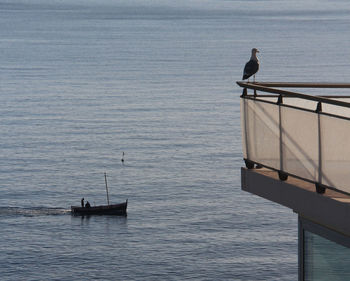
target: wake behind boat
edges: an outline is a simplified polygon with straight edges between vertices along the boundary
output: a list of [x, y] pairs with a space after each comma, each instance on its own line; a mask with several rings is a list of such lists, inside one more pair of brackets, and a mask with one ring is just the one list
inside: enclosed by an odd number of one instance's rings
[[85, 206], [84, 204], [84, 198], [82, 198], [81, 203], [81, 207], [77, 206], [71, 206], [71, 213], [74, 215], [111, 215], [126, 216], [127, 214], [127, 208], [128, 200], [122, 203], [116, 204], [110, 204], [109, 201], [109, 197], [107, 181], [107, 176], [105, 172], [104, 177], [105, 175], [105, 181], [107, 197], [107, 205], [105, 205], [91, 206], [89, 202], [86, 202]]

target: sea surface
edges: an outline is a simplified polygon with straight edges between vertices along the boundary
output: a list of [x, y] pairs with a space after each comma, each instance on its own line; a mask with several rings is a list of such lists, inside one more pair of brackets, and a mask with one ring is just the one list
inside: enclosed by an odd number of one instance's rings
[[[0, 6], [0, 275], [3, 280], [297, 280], [297, 216], [291, 210], [242, 191], [240, 187], [240, 169], [243, 165], [241, 143], [239, 97], [241, 90], [234, 82], [241, 79], [244, 64], [249, 60], [251, 48], [258, 47], [261, 67], [256, 80], [263, 81], [350, 82], [350, 1], [309, 0], [243, 1], [206, 0], [202, 1], [118, 0], [1, 0]], [[104, 171], [107, 175], [111, 202], [116, 203], [129, 199], [128, 217], [97, 216], [84, 218], [71, 216], [70, 205], [79, 205], [82, 196], [93, 205], [106, 204]], [[125, 162], [121, 162], [123, 151]]]

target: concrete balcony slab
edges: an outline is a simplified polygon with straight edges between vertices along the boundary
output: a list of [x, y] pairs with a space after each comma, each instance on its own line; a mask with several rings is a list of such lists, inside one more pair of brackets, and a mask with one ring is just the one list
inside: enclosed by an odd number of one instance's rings
[[321, 194], [317, 193], [314, 184], [300, 179], [289, 176], [286, 181], [279, 180], [277, 172], [266, 169], [248, 169], [241, 167], [241, 186], [243, 190], [290, 208], [301, 216], [307, 219], [350, 237], [350, 196], [334, 191], [327, 189], [325, 194]]

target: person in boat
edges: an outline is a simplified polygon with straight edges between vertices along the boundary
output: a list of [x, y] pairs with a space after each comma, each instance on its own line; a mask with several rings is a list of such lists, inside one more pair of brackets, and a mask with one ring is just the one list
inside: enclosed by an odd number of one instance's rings
[[81, 207], [84, 207], [84, 198], [82, 198], [81, 201]]
[[90, 208], [91, 206], [88, 200], [85, 205], [85, 208]]

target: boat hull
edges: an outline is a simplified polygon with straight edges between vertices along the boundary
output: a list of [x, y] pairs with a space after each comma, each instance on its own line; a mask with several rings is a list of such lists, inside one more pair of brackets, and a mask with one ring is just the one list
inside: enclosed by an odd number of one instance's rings
[[127, 206], [128, 200], [126, 200], [126, 202], [118, 204], [94, 206], [86, 208], [86, 207], [71, 206], [71, 213], [74, 215], [109, 215], [126, 216], [127, 214]]

